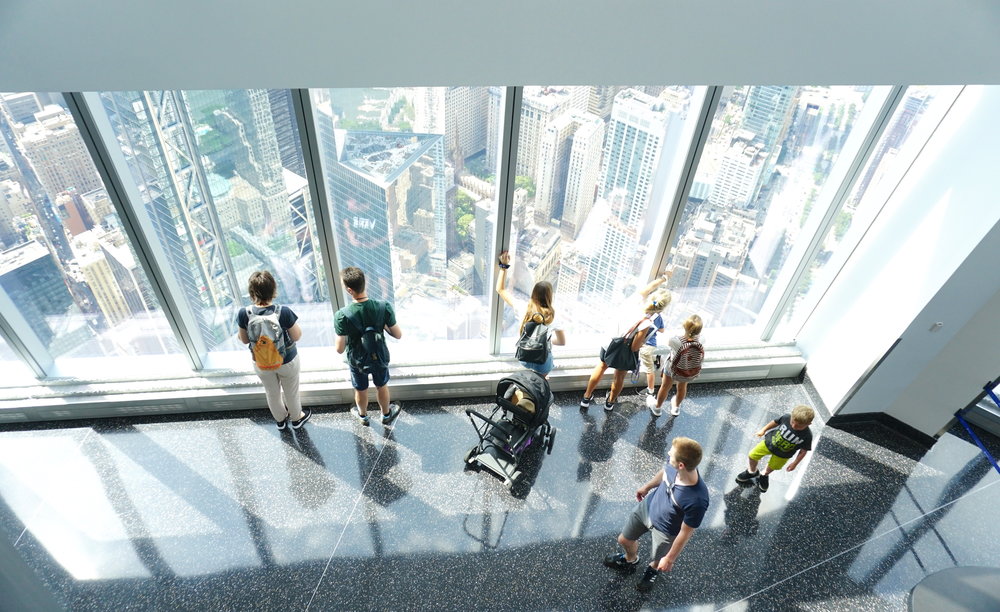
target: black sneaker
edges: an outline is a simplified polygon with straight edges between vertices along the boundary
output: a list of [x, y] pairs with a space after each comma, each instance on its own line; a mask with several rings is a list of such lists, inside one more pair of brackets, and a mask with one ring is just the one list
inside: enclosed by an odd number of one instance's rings
[[632, 573], [637, 567], [639, 562], [638, 558], [632, 562], [628, 562], [624, 553], [619, 552], [605, 557], [603, 562], [605, 566], [617, 570]]
[[364, 426], [370, 426], [370, 418], [367, 413], [363, 415], [360, 412], [360, 410], [356, 405], [351, 408], [351, 412], [357, 416], [360, 422]]
[[641, 579], [637, 585], [638, 590], [645, 593], [651, 590], [654, 585], [659, 572], [655, 569], [647, 565]]
[[585, 397], [581, 399], [579, 404], [581, 409], [589, 409], [590, 406], [592, 402], [592, 398], [586, 397]]
[[384, 426], [390, 425], [400, 413], [401, 409], [399, 405], [392, 402], [389, 407], [389, 412], [383, 415], [381, 421]]
[[285, 430], [288, 424], [288, 418], [286, 417], [285, 419], [281, 421], [276, 423], [278, 431], [279, 430]]
[[303, 416], [299, 420], [291, 422], [291, 427], [296, 430], [302, 427], [311, 417], [312, 413], [311, 409], [307, 408], [303, 408]]
[[757, 485], [758, 489], [762, 492], [766, 492], [769, 487], [769, 475], [761, 474], [757, 480]]
[[615, 406], [615, 402], [609, 401], [611, 400], [606, 400], [604, 406], [604, 410], [609, 412], [613, 410]]
[[751, 473], [749, 470], [745, 470], [736, 476], [736, 482], [742, 484], [748, 483], [758, 477], [759, 473], [755, 472]]

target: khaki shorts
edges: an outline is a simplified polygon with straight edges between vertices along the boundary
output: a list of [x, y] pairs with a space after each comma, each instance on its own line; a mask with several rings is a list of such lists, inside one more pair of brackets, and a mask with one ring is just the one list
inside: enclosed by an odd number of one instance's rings
[[655, 373], [656, 371], [654, 363], [655, 356], [653, 351], [657, 348], [651, 345], [645, 344], [639, 349], [639, 358], [645, 372], [650, 373]]

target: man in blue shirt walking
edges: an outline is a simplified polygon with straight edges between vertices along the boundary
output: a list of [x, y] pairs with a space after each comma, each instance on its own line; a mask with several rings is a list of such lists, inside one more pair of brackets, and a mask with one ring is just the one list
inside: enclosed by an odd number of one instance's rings
[[646, 532], [652, 532], [651, 560], [637, 586], [640, 591], [646, 592], [652, 588], [659, 572], [671, 570], [688, 541], [700, 525], [709, 506], [708, 490], [696, 469], [702, 458], [702, 450], [697, 441], [683, 437], [673, 439], [666, 464], [650, 481], [636, 491], [638, 503], [617, 539], [624, 552], [609, 555], [603, 560], [606, 566], [621, 571], [634, 571], [638, 566], [638, 539]]

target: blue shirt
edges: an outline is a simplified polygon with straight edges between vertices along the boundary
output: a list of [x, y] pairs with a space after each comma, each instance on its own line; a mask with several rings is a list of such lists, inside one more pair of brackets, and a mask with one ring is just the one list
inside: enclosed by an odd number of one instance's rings
[[[682, 523], [692, 528], [699, 527], [709, 506], [709, 492], [702, 478], [698, 474], [698, 482], [694, 485], [676, 484], [677, 470], [667, 462], [664, 467], [664, 478], [660, 485], [649, 494], [648, 505], [649, 516], [654, 528], [675, 537], [679, 533]], [[674, 483], [672, 487], [668, 483]]]
[[656, 335], [658, 331], [663, 328], [664, 323], [661, 315], [657, 314], [652, 320], [653, 328], [646, 338], [645, 343], [646, 345], [657, 346]]

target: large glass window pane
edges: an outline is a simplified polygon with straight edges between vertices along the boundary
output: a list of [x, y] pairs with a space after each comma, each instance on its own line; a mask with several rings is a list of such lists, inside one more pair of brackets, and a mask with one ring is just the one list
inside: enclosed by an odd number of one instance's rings
[[775, 334], [775, 339], [793, 338], [832, 280], [832, 276], [839, 270], [877, 215], [904, 173], [922, 149], [961, 91], [962, 86], [914, 86], [907, 89], [866, 164], [823, 239], [808, 268], [798, 283], [793, 297], [785, 311]]
[[142, 201], [138, 214], [145, 215], [169, 266], [172, 281], [183, 296], [208, 351], [245, 350], [236, 338], [235, 311], [248, 303], [247, 281], [253, 270], [270, 269], [278, 282], [278, 302], [295, 310], [304, 333], [299, 346], [328, 346], [332, 342], [330, 309], [303, 158], [289, 90], [250, 89], [246, 90], [105, 92], [99, 95]]
[[760, 330], [754, 326], [763, 306], [776, 281], [785, 266], [798, 264], [787, 257], [797, 242], [812, 239], [811, 233], [802, 231], [873, 88], [863, 87], [740, 86], [724, 88], [685, 208], [669, 260], [675, 271], [671, 285], [685, 310], [700, 313], [707, 328], [726, 328], [728, 340], [756, 340]]
[[328, 197], [340, 266], [359, 266], [367, 275], [369, 297], [391, 301], [407, 340], [392, 348], [394, 357], [419, 360], [432, 359], [425, 342], [451, 341], [450, 353], [485, 354], [489, 320], [490, 279], [496, 214], [495, 178], [504, 89], [496, 87], [418, 87], [414, 88], [329, 89], [311, 91]]
[[24, 92], [0, 94], [0, 240], [4, 249], [0, 257], [0, 287], [13, 300], [24, 319], [62, 367], [82, 366], [75, 358], [180, 355], [180, 351], [148, 281], [138, 262], [76, 125], [61, 94]]
[[[598, 341], [642, 312], [638, 303], [625, 305], [625, 301], [648, 282], [654, 253], [660, 243], [705, 89], [674, 86], [590, 86], [568, 87], [524, 87], [518, 142], [511, 247], [514, 257], [509, 283], [515, 295], [525, 304], [535, 283], [545, 281], [553, 284], [556, 324], [567, 330], [567, 346], [591, 351]], [[511, 350], [525, 311], [506, 307], [504, 315], [504, 350]]]
[[34, 379], [32, 371], [26, 366], [14, 352], [3, 338], [0, 336], [0, 387], [5, 386], [14, 386], [23, 385]]

